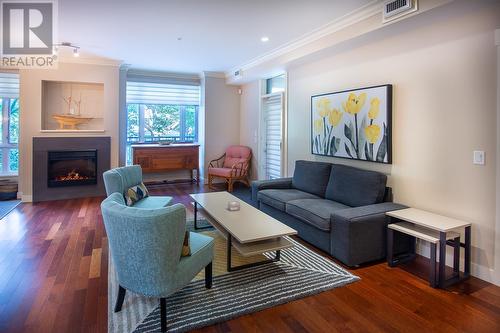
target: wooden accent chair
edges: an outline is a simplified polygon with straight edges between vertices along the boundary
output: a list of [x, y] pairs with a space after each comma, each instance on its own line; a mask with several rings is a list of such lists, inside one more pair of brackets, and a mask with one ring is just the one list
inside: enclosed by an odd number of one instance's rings
[[234, 182], [239, 181], [250, 187], [248, 175], [252, 152], [250, 148], [246, 146], [233, 145], [227, 148], [225, 153], [220, 157], [211, 161], [210, 162], [208, 170], [208, 184], [210, 189], [213, 189], [212, 183], [214, 178], [224, 178], [228, 185], [228, 192], [232, 192]]

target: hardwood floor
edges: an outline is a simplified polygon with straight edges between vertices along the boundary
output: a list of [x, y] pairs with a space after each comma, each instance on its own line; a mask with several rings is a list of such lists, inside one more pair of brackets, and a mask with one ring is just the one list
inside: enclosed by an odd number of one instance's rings
[[[99, 205], [102, 198], [81, 199], [31, 204], [22, 204], [0, 222], [0, 332], [107, 332], [107, 290], [108, 246]], [[416, 262], [405, 267], [389, 268], [384, 262], [352, 270], [362, 280], [353, 284], [198, 330], [197, 332], [422, 332], [500, 332], [500, 288], [474, 278], [447, 291], [430, 288], [426, 280], [415, 276], [411, 272], [426, 276], [425, 259], [419, 258]], [[151, 193], [173, 195], [176, 202], [189, 203], [187, 194], [201, 190], [194, 185], [186, 184], [178, 184], [152, 188]]]

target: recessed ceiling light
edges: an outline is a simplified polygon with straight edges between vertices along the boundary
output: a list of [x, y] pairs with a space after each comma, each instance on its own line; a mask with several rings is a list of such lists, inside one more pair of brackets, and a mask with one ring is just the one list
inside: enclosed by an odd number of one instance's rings
[[269, 41], [269, 37], [265, 36], [264, 35], [261, 39], [262, 42], [268, 42]]

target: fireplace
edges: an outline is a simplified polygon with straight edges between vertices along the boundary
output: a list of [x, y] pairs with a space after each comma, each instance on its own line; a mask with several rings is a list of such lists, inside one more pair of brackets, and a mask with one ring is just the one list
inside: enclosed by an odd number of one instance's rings
[[48, 151], [48, 167], [47, 171], [48, 187], [78, 186], [83, 185], [97, 184], [97, 149], [92, 149], [90, 150], [68, 150]]

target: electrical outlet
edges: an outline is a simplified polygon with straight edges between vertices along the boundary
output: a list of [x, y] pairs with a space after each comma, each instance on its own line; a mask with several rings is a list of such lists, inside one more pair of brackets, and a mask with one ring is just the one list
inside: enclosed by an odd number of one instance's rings
[[484, 165], [485, 163], [485, 152], [483, 151], [474, 151], [473, 154], [473, 164], [480, 165]]

